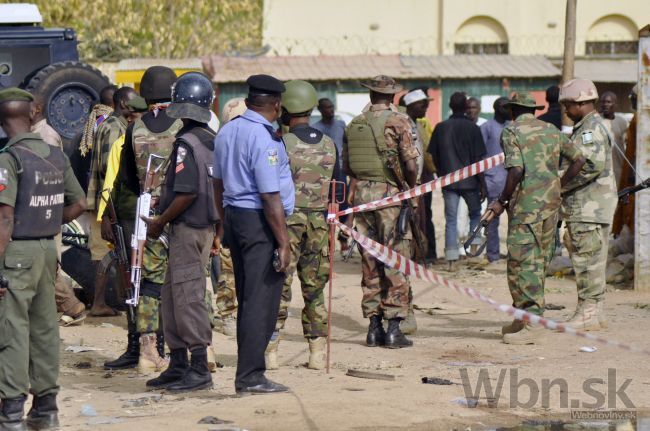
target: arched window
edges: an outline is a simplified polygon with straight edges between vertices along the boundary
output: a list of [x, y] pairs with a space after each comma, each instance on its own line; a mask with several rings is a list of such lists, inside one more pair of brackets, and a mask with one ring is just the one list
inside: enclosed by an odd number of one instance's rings
[[467, 20], [460, 26], [455, 35], [454, 40], [455, 54], [508, 54], [508, 38], [506, 30], [499, 22], [492, 18], [485, 16], [477, 16]]
[[609, 15], [599, 19], [592, 25], [587, 34], [585, 51], [587, 55], [617, 55], [636, 54], [638, 51], [638, 29], [634, 22], [630, 19], [622, 15]]

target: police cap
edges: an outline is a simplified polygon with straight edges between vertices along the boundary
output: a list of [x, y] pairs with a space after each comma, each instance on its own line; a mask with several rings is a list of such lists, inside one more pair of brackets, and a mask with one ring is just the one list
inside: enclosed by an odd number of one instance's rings
[[257, 75], [253, 75], [248, 78], [246, 82], [249, 87], [249, 94], [254, 95], [273, 95], [277, 96], [286, 91], [286, 89], [283, 83], [279, 80], [272, 76], [263, 74], [259, 74]]
[[144, 73], [140, 85], [140, 95], [146, 99], [148, 103], [153, 103], [163, 101], [169, 101], [171, 98], [171, 88], [177, 77], [176, 73], [170, 68], [163, 66], [151, 66]]
[[34, 99], [32, 94], [24, 90], [20, 89], [16, 87], [11, 87], [0, 91], [0, 103], [6, 102], [17, 101], [31, 102]]

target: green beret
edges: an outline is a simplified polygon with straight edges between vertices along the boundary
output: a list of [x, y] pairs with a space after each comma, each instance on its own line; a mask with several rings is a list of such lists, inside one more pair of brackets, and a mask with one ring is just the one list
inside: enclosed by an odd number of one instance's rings
[[14, 101], [21, 101], [30, 102], [34, 99], [31, 93], [16, 87], [11, 87], [0, 91], [0, 103]]
[[134, 111], [139, 112], [143, 112], [148, 110], [148, 106], [144, 98], [140, 96], [135, 96], [135, 97], [125, 103], [126, 106], [133, 109]]

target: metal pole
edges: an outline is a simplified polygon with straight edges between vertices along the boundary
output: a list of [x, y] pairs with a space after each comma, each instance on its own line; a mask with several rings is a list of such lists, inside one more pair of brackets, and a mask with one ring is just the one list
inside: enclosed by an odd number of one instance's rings
[[[565, 22], [565, 27], [564, 48], [562, 74], [562, 84], [574, 78], [574, 73], [575, 48], [576, 40], [576, 18], [577, 0], [567, 0]], [[562, 120], [563, 132], [569, 134], [572, 132], [573, 123], [566, 115], [563, 108], [562, 110]]]
[[[646, 25], [639, 33], [639, 63], [637, 107], [636, 119], [637, 123], [636, 140], [636, 165], [639, 175], [644, 178], [650, 177], [650, 25]], [[647, 220], [650, 216], [650, 195], [648, 191], [642, 191], [636, 194], [635, 203], [635, 263], [634, 288], [639, 291], [650, 292], [650, 224]]]
[[[328, 298], [328, 304], [327, 308], [328, 314], [327, 320], [328, 324], [327, 347], [326, 362], [326, 372], [328, 375], [330, 371], [331, 345], [331, 326], [332, 305], [333, 283], [333, 274], [335, 250], [335, 238], [336, 226], [333, 220], [328, 220], [329, 224], [329, 275]], [[336, 191], [337, 181], [330, 181], [330, 201], [328, 207], [328, 214], [338, 214], [338, 204], [336, 198]], [[334, 219], [338, 221], [338, 216]]]

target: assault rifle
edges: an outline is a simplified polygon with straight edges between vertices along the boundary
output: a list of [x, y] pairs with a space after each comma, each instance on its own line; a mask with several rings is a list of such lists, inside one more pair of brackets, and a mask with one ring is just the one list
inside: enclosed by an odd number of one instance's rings
[[633, 186], [627, 187], [618, 192], [618, 199], [624, 203], [628, 203], [629, 199], [629, 196], [637, 192], [650, 187], [650, 177], [639, 184]]
[[[398, 239], [403, 239], [406, 233], [407, 227], [407, 222], [410, 227], [415, 243], [415, 261], [423, 261], [426, 256], [426, 241], [423, 237], [419, 228], [418, 215], [410, 198], [402, 201], [401, 207], [398, 219], [397, 228]], [[393, 172], [398, 188], [402, 192], [409, 189], [408, 185], [404, 179], [399, 160], [397, 156], [388, 157], [387, 167]]]
[[[110, 224], [113, 236], [113, 243], [114, 247], [111, 253], [117, 263], [117, 268], [121, 284], [125, 290], [124, 295], [127, 299], [133, 298], [133, 291], [129, 276], [130, 270], [129, 266], [128, 254], [124, 237], [124, 232], [123, 227], [119, 224], [115, 208], [113, 202], [112, 198], [110, 194], [106, 200]], [[130, 305], [127, 301], [128, 306], [129, 321], [135, 322], [135, 306]]]
[[[149, 217], [151, 211], [152, 195], [151, 193], [155, 176], [162, 167], [167, 158], [159, 156], [155, 154], [150, 154], [147, 161], [145, 178], [142, 192], [137, 201], [134, 229], [131, 241], [131, 261], [130, 280], [133, 287], [132, 295], [126, 299], [126, 303], [131, 307], [137, 307], [139, 301], [141, 278], [141, 270], [145, 244], [147, 237], [147, 224], [142, 220], [142, 216]], [[163, 161], [154, 169], [152, 169], [152, 163], [153, 159], [158, 159]]]

